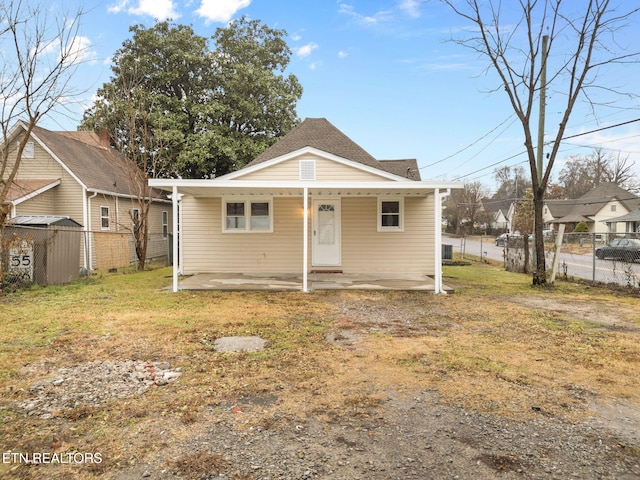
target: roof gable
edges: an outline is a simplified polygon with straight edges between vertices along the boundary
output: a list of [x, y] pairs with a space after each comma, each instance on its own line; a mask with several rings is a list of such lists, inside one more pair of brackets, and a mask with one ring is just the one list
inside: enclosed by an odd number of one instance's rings
[[354, 162], [372, 168], [413, 180], [420, 180], [420, 174], [415, 159], [405, 160], [377, 160], [333, 125], [326, 118], [307, 118], [252, 161], [244, 168], [253, 168], [260, 164], [277, 159], [308, 148], [327, 153], [335, 158], [339, 158]]

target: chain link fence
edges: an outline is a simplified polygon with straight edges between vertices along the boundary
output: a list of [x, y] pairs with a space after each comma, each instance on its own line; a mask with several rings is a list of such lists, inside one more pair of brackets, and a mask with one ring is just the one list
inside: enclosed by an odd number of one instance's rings
[[[131, 233], [101, 232], [88, 232], [76, 227], [49, 226], [45, 228], [7, 225], [0, 239], [0, 292], [14, 290], [35, 284], [40, 285], [65, 284], [72, 282], [87, 274], [91, 269], [110, 270], [127, 267], [137, 262], [134, 239]], [[158, 233], [149, 236], [147, 250], [147, 261], [166, 259], [169, 247], [167, 238]]]
[[[619, 234], [615, 233], [566, 233], [559, 239], [552, 233], [545, 240], [545, 258], [549, 278], [557, 251], [557, 265], [556, 278], [577, 279], [587, 280], [599, 284], [606, 284], [640, 290], [640, 234], [636, 233]], [[524, 272], [524, 240], [518, 236], [512, 236], [504, 243], [503, 256], [506, 269], [514, 271]], [[530, 261], [529, 272], [535, 268], [534, 245], [530, 240]]]

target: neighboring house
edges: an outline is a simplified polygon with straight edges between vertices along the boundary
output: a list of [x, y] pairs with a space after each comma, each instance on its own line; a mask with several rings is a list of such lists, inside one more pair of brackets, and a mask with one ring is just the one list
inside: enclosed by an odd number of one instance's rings
[[610, 219], [622, 216], [640, 207], [640, 198], [617, 185], [613, 183], [603, 183], [577, 199], [547, 200], [543, 209], [543, 218], [546, 228], [553, 224], [566, 224], [566, 232], [571, 232], [580, 221], [584, 221], [589, 228], [589, 232], [602, 233], [624, 233], [624, 222], [617, 224]]
[[[128, 264], [135, 261], [135, 251], [133, 247], [131, 214], [135, 215], [139, 210], [137, 191], [123, 156], [109, 146], [108, 138], [101, 138], [93, 132], [56, 132], [35, 126], [24, 151], [17, 175], [11, 187], [6, 201], [9, 205], [9, 219], [24, 216], [62, 216], [72, 219], [82, 226], [85, 233], [81, 247], [81, 266], [89, 270], [101, 266], [99, 259], [113, 257], [111, 249], [117, 245], [119, 261]], [[171, 230], [171, 201], [155, 192], [149, 215], [149, 234], [148, 259], [167, 255], [167, 238]], [[26, 133], [25, 126], [19, 122], [11, 131], [9, 137], [9, 153], [14, 159], [18, 141]]]
[[624, 231], [624, 233], [631, 233], [640, 234], [640, 208], [638, 208], [625, 215], [618, 217], [612, 218], [607, 222], [610, 226], [611, 231], [615, 231], [617, 232]]
[[[421, 182], [416, 160], [376, 160], [324, 118], [309, 118], [302, 122], [244, 168], [221, 177], [209, 180], [159, 179], [150, 180], [150, 185], [171, 191], [174, 199], [181, 197], [180, 226], [181, 250], [182, 266], [182, 274], [213, 272], [292, 273], [303, 277], [303, 290], [307, 291], [307, 275], [311, 272], [413, 274], [434, 276], [436, 292], [442, 289], [441, 266], [441, 232], [442, 198], [451, 188], [463, 188], [460, 182]], [[177, 290], [177, 267], [174, 271], [174, 290]]]
[[482, 200], [482, 207], [486, 213], [491, 217], [490, 226], [493, 231], [510, 232], [511, 228], [514, 210], [513, 205], [514, 202], [510, 200], [498, 200], [487, 198]]

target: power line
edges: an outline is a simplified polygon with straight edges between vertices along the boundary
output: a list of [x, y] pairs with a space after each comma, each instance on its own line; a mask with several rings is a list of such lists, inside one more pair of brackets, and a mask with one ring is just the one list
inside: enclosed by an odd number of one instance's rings
[[639, 122], [640, 118], [636, 118], [638, 119], [631, 120], [616, 124], [589, 131], [574, 135], [561, 138], [561, 141], [567, 140], [569, 139], [594, 133], [630, 124], [635, 122]]
[[[608, 126], [573, 135], [561, 138], [561, 141], [602, 131], [626, 125], [637, 122], [640, 122], [640, 118], [635, 119]], [[462, 179], [506, 162], [522, 154], [526, 153], [526, 150], [489, 165], [464, 175], [460, 175], [453, 178], [454, 181]], [[514, 166], [529, 161], [527, 160], [514, 164]], [[491, 131], [493, 131], [500, 127], [498, 126]], [[501, 125], [507, 122], [507, 118]]]
[[458, 151], [442, 159], [430, 164], [420, 167], [421, 170], [441, 163], [465, 151], [486, 138], [495, 131], [502, 126], [513, 117], [515, 116], [515, 113], [511, 115], [501, 123], [491, 130], [470, 144]]

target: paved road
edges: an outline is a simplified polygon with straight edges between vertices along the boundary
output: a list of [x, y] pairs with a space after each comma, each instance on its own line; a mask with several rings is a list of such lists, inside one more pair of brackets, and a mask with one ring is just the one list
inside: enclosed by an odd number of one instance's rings
[[[619, 261], [595, 259], [593, 254], [582, 255], [567, 253], [561, 253], [557, 275], [564, 275], [607, 283], [616, 283], [622, 285], [640, 286], [640, 263], [627, 263]], [[453, 251], [500, 261], [504, 259], [504, 247], [495, 246], [495, 237], [486, 237], [480, 240], [465, 239], [443, 236], [443, 243], [453, 245]], [[547, 270], [551, 268], [553, 257], [553, 253], [548, 253], [546, 259]]]

